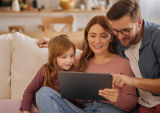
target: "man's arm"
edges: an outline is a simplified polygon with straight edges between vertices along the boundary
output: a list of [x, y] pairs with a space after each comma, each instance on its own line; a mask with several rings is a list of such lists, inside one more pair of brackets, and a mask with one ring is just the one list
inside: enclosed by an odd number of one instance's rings
[[[37, 43], [40, 48], [47, 48], [48, 46], [48, 45], [50, 38], [44, 37], [42, 37]], [[78, 40], [72, 40], [76, 48], [81, 49], [79, 50], [83, 50], [83, 39], [81, 40], [76, 41]]]
[[40, 48], [47, 48], [48, 46], [48, 45], [50, 38], [44, 37], [42, 37], [37, 43]]
[[73, 39], [75, 40], [71, 40], [74, 44], [77, 49], [83, 50], [83, 39], [84, 41], [83, 37], [82, 39], [77, 40]]
[[138, 88], [142, 90], [144, 90], [150, 92], [154, 94], [160, 95], [160, 78], [156, 79], [146, 79], [142, 78], [144, 79], [136, 78], [134, 83], [133, 86]]
[[145, 91], [151, 92], [151, 93], [160, 95], [160, 78], [156, 79], [151, 79], [139, 78], [129, 77], [124, 75], [118, 76], [120, 75], [117, 74], [113, 75], [113, 85], [120, 87], [124, 86], [124, 85], [128, 86], [132, 86]]

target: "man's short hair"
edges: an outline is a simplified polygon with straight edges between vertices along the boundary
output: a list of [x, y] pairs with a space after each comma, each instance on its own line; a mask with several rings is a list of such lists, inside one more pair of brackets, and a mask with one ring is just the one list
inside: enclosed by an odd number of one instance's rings
[[106, 16], [107, 14], [108, 19], [113, 20], [117, 20], [121, 18], [125, 15], [130, 15], [131, 18], [133, 23], [137, 22], [141, 17], [141, 9], [137, 1], [135, 0], [120, 0], [114, 4], [107, 13]]

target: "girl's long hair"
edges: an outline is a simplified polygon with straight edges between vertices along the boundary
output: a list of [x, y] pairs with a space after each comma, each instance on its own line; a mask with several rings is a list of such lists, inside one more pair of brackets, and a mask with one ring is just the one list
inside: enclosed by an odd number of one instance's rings
[[[93, 58], [94, 54], [94, 52], [90, 49], [87, 37], [88, 37], [88, 33], [90, 29], [93, 25], [98, 24], [102, 26], [106, 31], [112, 35], [112, 31], [111, 22], [106, 16], [100, 15], [101, 16], [96, 16], [91, 19], [87, 25], [85, 29], [84, 35], [85, 43], [85, 47], [80, 58], [79, 65], [79, 71], [83, 72], [87, 69], [90, 57], [91, 58]], [[111, 53], [114, 53], [114, 51], [112, 46], [116, 39], [116, 37], [113, 37], [113, 40], [114, 41], [110, 42], [108, 49]]]
[[[44, 79], [42, 87], [43, 86], [47, 86], [52, 88], [56, 90], [57, 92], [58, 90], [58, 88], [55, 82], [54, 82], [58, 77], [58, 75], [57, 75], [59, 67], [57, 63], [57, 57], [58, 57], [64, 53], [65, 52], [66, 52], [71, 48], [75, 49], [74, 50], [75, 53], [76, 51], [76, 49], [74, 45], [71, 41], [68, 36], [64, 35], [60, 35], [50, 39], [48, 46], [48, 63], [47, 63], [43, 65], [42, 74], [44, 75]], [[70, 67], [69, 71], [74, 71], [76, 69], [75, 64], [72, 64], [71, 69]]]

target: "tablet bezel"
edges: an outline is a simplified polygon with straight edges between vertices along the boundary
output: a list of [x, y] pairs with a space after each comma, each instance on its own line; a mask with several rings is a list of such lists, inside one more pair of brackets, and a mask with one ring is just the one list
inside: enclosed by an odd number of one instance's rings
[[108, 100], [98, 94], [99, 90], [101, 89], [108, 88], [112, 88], [112, 74], [110, 73], [93, 73], [77, 72], [63, 71], [59, 71], [58, 74], [59, 83], [60, 87], [61, 97], [67, 99], [74, 99], [91, 100], [101, 100], [105, 101]]

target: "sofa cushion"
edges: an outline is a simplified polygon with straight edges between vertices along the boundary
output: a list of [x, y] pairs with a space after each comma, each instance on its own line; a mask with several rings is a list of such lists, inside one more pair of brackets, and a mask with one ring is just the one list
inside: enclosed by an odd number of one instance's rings
[[12, 34], [3, 34], [5, 35], [0, 35], [0, 99], [9, 99], [10, 97], [10, 73], [11, 57], [11, 44]]
[[17, 32], [12, 35], [13, 38], [12, 39], [13, 51], [11, 69], [11, 99], [20, 99], [21, 101], [24, 91], [33, 78], [36, 74], [42, 65], [47, 62], [48, 49], [46, 48], [39, 48], [37, 44], [37, 41], [39, 40], [31, 38], [18, 32]]
[[[6, 99], [2, 99], [4, 100], [0, 100], [0, 113], [22, 113], [21, 109], [20, 111], [21, 105], [21, 100]], [[32, 104], [31, 111], [31, 113], [40, 113], [38, 109]]]

